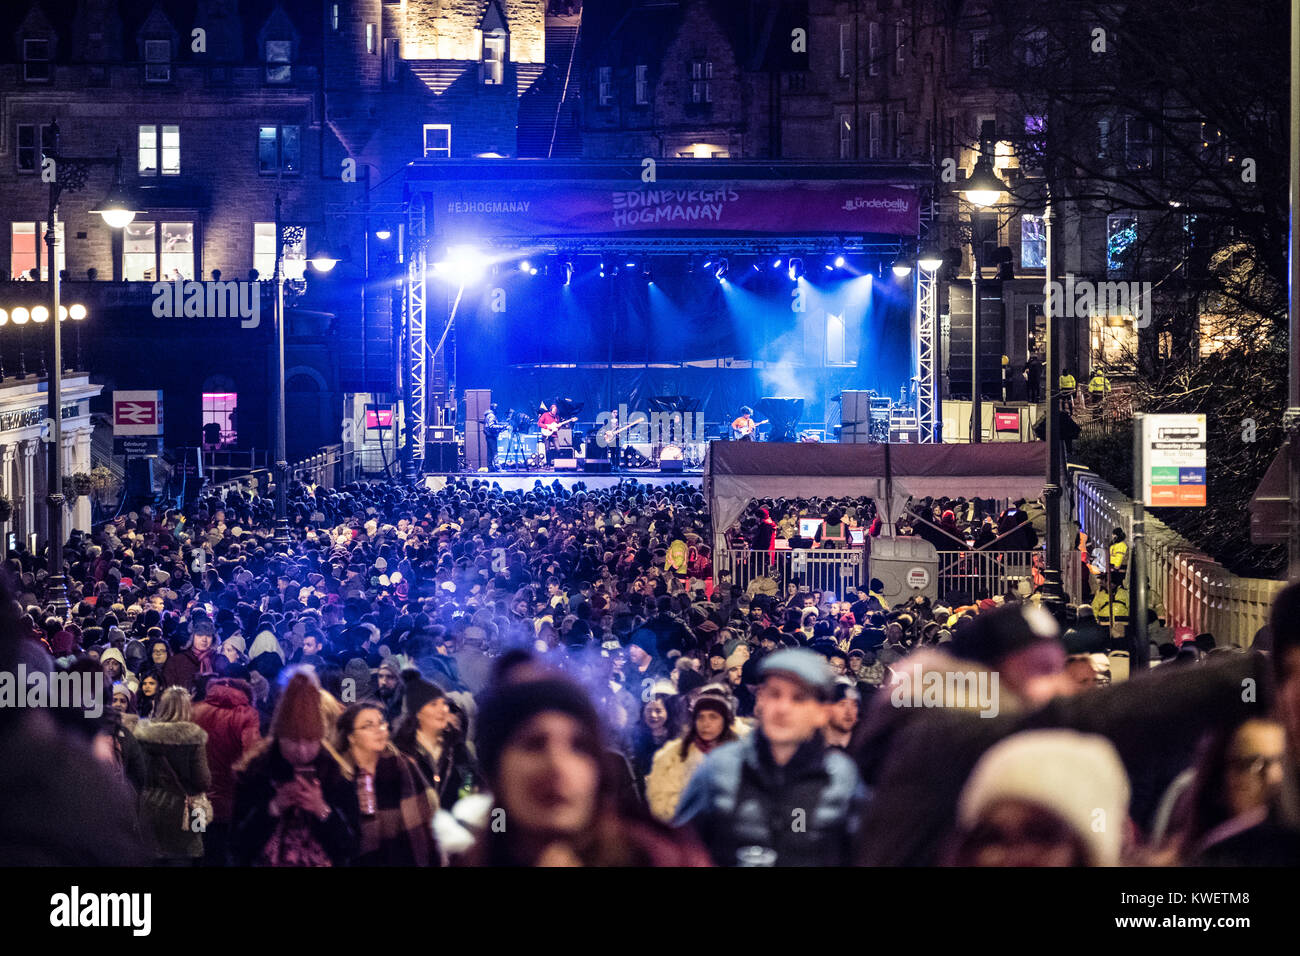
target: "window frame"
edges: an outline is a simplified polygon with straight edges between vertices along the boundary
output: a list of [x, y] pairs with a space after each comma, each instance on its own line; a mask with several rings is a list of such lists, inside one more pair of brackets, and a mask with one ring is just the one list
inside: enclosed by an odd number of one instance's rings
[[901, 19], [895, 19], [895, 40], [896, 44], [895, 59], [895, 75], [901, 76], [905, 68], [905, 53], [907, 38], [905, 21]]
[[[144, 79], [146, 83], [157, 84], [170, 83], [172, 79], [171, 69], [173, 60], [170, 40], [154, 38], [144, 40]], [[165, 60], [156, 58], [155, 54], [150, 53], [152, 47], [155, 51], [160, 44], [165, 45], [167, 53]]]
[[[448, 123], [427, 123], [423, 125], [422, 136], [422, 158], [441, 158], [448, 159], [452, 158], [452, 125]], [[433, 148], [439, 152], [431, 152], [429, 145], [429, 135], [430, 131], [445, 131], [447, 138], [445, 147], [439, 146]], [[445, 156], [440, 151], [444, 149], [446, 150]]]
[[[121, 264], [123, 281], [150, 282], [173, 281], [170, 276], [164, 275], [163, 262], [165, 256], [189, 256], [189, 275], [182, 274], [182, 278], [187, 281], [201, 276], [199, 229], [198, 219], [160, 218], [134, 219], [124, 230], [121, 257]], [[152, 226], [153, 238], [152, 264], [149, 271], [153, 271], [153, 277], [132, 278], [128, 269], [128, 256], [145, 256], [144, 252], [127, 250], [126, 238], [129, 230], [138, 225]], [[164, 251], [163, 243], [166, 226], [184, 225], [189, 227], [191, 248], [188, 253], [169, 253]]]
[[839, 24], [839, 70], [838, 74], [840, 78], [848, 78], [850, 74], [850, 53], [852, 48], [851, 31], [851, 24], [842, 20]]
[[882, 42], [882, 31], [880, 22], [872, 19], [868, 24], [868, 76], [880, 76], [880, 62]]
[[[52, 40], [47, 37], [24, 37], [23, 42], [23, 75], [25, 83], [47, 83], [52, 82], [53, 67], [52, 52]], [[29, 52], [29, 44], [45, 44], [45, 57], [33, 57]], [[32, 68], [38, 65], [43, 66], [44, 75], [33, 75]]]
[[971, 30], [971, 71], [980, 71], [989, 69], [988, 30]]
[[[285, 39], [266, 39], [263, 47], [264, 61], [264, 82], [270, 85], [287, 85], [293, 83], [293, 56], [292, 41]], [[271, 44], [283, 44], [285, 48], [285, 60], [272, 60]], [[273, 76], [273, 69], [277, 72], [283, 69], [283, 76]]]
[[868, 112], [868, 149], [866, 159], [879, 159], [882, 148], [882, 114], [880, 110], [874, 110]]
[[839, 159], [844, 160], [853, 158], [853, 138], [852, 114], [843, 112], [838, 115], [837, 121], [839, 136]]
[[[259, 281], [274, 281], [275, 249], [275, 221], [253, 221], [253, 252], [252, 267], [258, 271]], [[302, 230], [302, 235], [298, 242], [286, 248], [281, 255], [281, 267], [286, 279], [296, 280], [304, 278], [307, 261], [306, 253], [307, 243], [307, 227], [297, 223], [282, 222], [280, 226], [292, 226]], [[259, 227], [269, 227], [272, 246], [270, 252], [258, 252]], [[268, 254], [270, 258], [270, 267], [264, 270], [258, 266], [259, 254], [264, 262]], [[266, 230], [262, 230], [264, 239]]]
[[[296, 177], [302, 173], [301, 125], [297, 124], [284, 124], [258, 123], [256, 154], [259, 176], [287, 175]], [[262, 132], [267, 129], [275, 129], [275, 142], [276, 164], [274, 168], [266, 169], [262, 167]], [[285, 132], [289, 129], [297, 130], [297, 164], [295, 168], [285, 168]]]
[[598, 94], [597, 105], [602, 108], [607, 108], [613, 106], [613, 68], [609, 66], [599, 66], [597, 80]]
[[649, 104], [648, 64], [636, 64], [634, 73], [635, 101], [636, 106], [645, 106]]
[[[44, 221], [11, 220], [9, 233], [10, 241], [10, 257], [9, 272], [11, 281], [34, 281], [22, 278], [27, 275], [28, 269], [24, 269], [16, 273], [14, 267], [15, 237], [15, 226], [29, 226], [34, 244], [34, 264], [28, 268], [37, 269], [38, 281], [45, 282], [49, 281], [49, 264], [46, 252], [46, 238], [49, 224]], [[56, 268], [61, 271], [66, 269], [66, 231], [64, 222], [59, 220], [56, 224], [55, 235], [56, 239], [55, 248]]]
[[[180, 124], [138, 124], [137, 133], [137, 176], [148, 178], [168, 176], [179, 176], [181, 172]], [[154, 142], [152, 147], [154, 163], [152, 172], [146, 172], [140, 168], [140, 159], [145, 149], [140, 141], [145, 130], [152, 130]], [[176, 155], [176, 164], [174, 170], [168, 171], [165, 158], [169, 150], [174, 148]], [[175, 130], [175, 147], [167, 146], [167, 130]]]
[[[15, 128], [15, 171], [21, 175], [34, 175], [40, 172], [44, 151], [47, 147], [47, 135], [49, 139], [49, 148], [53, 148], [52, 132], [53, 124], [16, 123]], [[33, 140], [32, 146], [21, 146], [23, 129], [33, 130], [32, 136]], [[25, 151], [30, 151], [33, 159], [32, 167], [27, 170], [21, 166], [22, 156]]]
[[[483, 34], [480, 65], [481, 63], [482, 84], [488, 86], [503, 86], [505, 81], [505, 66], [508, 53], [508, 34], [503, 30], [496, 30]], [[499, 40], [500, 58], [488, 58], [489, 41], [493, 41], [493, 49]], [[490, 65], [495, 65], [496, 71], [490, 70]], [[492, 78], [495, 71], [496, 79]]]
[[711, 83], [713, 76], [713, 61], [704, 57], [696, 57], [690, 61], [691, 106], [707, 106], [712, 104]]

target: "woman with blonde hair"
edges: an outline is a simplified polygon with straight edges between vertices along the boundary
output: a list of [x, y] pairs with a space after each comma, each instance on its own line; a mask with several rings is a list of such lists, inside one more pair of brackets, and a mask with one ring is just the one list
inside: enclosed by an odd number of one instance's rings
[[139, 722], [134, 732], [145, 758], [145, 782], [140, 795], [141, 829], [152, 842], [155, 861], [168, 865], [195, 865], [204, 854], [203, 833], [211, 819], [211, 808], [205, 793], [212, 783], [206, 755], [207, 733], [192, 721], [191, 696], [187, 689], [177, 686], [163, 690], [150, 720]]

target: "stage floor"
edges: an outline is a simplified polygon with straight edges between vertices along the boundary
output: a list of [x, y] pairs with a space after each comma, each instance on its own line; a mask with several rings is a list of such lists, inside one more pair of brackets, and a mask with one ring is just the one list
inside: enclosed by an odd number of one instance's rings
[[558, 480], [563, 488], [570, 490], [579, 483], [590, 489], [615, 487], [622, 481], [657, 487], [671, 483], [685, 483], [693, 487], [701, 487], [703, 474], [699, 471], [676, 473], [666, 473], [648, 469], [644, 470], [630, 470], [617, 474], [598, 474], [568, 471], [508, 472], [461, 472], [441, 474], [425, 474], [424, 481], [446, 481], [460, 479], [485, 481], [499, 485], [504, 491], [531, 490], [538, 481], [547, 486]]

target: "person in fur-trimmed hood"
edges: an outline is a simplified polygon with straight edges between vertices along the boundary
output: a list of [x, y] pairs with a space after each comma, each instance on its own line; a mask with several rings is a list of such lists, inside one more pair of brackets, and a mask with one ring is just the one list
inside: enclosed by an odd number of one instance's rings
[[155, 861], [166, 863], [189, 863], [203, 856], [203, 830], [210, 821], [205, 819], [200, 829], [185, 829], [187, 818], [186, 798], [204, 794], [212, 784], [206, 754], [207, 733], [193, 721], [189, 691], [179, 687], [169, 687], [164, 693], [151, 721], [141, 721], [134, 730], [145, 756], [146, 767], [145, 784], [140, 795], [141, 827], [147, 838], [151, 837]]
[[695, 769], [716, 746], [739, 738], [733, 726], [735, 706], [723, 685], [715, 684], [701, 688], [693, 703], [689, 727], [682, 737], [670, 741], [658, 750], [654, 757], [652, 768], [646, 779], [646, 796], [651, 812], [660, 820], [670, 823], [674, 817], [680, 797]]

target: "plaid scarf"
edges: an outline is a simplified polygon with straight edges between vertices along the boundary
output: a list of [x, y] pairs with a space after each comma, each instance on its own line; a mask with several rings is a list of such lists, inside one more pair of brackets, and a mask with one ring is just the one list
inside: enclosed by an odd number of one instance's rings
[[[374, 777], [376, 812], [374, 816], [361, 818], [359, 865], [437, 866], [440, 860], [432, 834], [433, 810], [426, 791], [410, 759], [391, 748], [378, 761]], [[349, 759], [346, 763], [347, 775], [360, 787], [360, 773]]]

